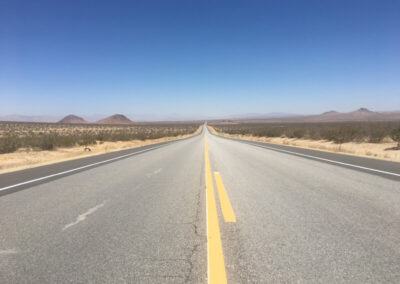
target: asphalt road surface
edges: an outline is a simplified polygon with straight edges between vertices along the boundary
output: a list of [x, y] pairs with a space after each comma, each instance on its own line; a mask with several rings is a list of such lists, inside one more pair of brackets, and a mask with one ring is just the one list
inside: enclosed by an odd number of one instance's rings
[[[0, 197], [0, 283], [208, 283], [296, 283], [400, 283], [400, 182], [398, 177], [400, 170], [396, 163], [386, 163], [374, 160], [363, 161], [350, 157], [343, 163], [341, 156], [332, 154], [327, 162], [323, 153], [315, 151], [306, 155], [323, 158], [317, 159], [291, 153], [299, 150], [286, 148], [285, 152], [215, 136], [204, 130], [201, 135], [146, 150], [137, 148], [134, 154], [118, 158], [126, 153], [114, 153], [114, 160], [86, 167], [95, 162], [81, 160], [76, 171], [67, 163], [43, 169], [0, 175], [0, 191], [7, 192]], [[71, 171], [57, 176], [57, 171]]]

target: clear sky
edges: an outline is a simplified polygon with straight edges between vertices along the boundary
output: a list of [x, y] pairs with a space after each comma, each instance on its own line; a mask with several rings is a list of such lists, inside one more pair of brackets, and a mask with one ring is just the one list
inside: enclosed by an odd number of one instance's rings
[[276, 0], [252, 1], [208, 1], [174, 0], [113, 1], [5, 0], [0, 3], [0, 114], [33, 114], [62, 115], [72, 113], [82, 115], [123, 113], [128, 115], [137, 113], [165, 115], [175, 113], [186, 116], [281, 112], [288, 113], [317, 113], [329, 110], [348, 111], [362, 107], [378, 110], [400, 110], [400, 1], [369, 0], [295, 1]]

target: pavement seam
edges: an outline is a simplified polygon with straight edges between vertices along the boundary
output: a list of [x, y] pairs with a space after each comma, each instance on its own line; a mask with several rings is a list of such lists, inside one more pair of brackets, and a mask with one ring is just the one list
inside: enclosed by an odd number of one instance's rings
[[194, 221], [189, 223], [193, 226], [194, 232], [196, 238], [196, 242], [190, 252], [188, 261], [190, 266], [189, 271], [186, 277], [185, 278], [185, 283], [190, 283], [191, 279], [192, 280], [194, 264], [193, 261], [193, 256], [194, 258], [196, 252], [199, 251], [199, 246], [200, 248], [201, 243], [206, 243], [206, 237], [200, 234], [198, 224], [200, 222], [201, 206], [201, 192], [203, 189], [205, 185], [203, 179], [204, 163], [202, 163], [202, 167], [200, 179], [200, 186], [198, 191], [196, 194], [196, 211]]

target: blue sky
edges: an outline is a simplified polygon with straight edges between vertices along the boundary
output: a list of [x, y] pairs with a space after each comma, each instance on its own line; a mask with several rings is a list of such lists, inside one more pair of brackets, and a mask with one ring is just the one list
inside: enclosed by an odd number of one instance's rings
[[184, 116], [217, 116], [234, 114], [279, 112], [290, 113], [317, 113], [329, 110], [349, 111], [361, 107], [377, 110], [400, 110], [400, 1], [342, 1], [338, 0], [326, 1], [190, 1], [156, 0], [132, 1], [1, 1], [0, 11], [0, 115], [13, 113], [30, 114], [62, 115], [72, 113], [81, 115], [122, 113], [129, 114], [151, 114], [164, 115], [175, 113]]

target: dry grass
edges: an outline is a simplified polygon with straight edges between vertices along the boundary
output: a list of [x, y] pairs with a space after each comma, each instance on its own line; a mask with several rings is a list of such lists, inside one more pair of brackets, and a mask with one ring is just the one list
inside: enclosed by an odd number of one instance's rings
[[400, 162], [400, 150], [393, 150], [398, 144], [393, 142], [370, 143], [360, 142], [362, 143], [351, 142], [340, 144], [342, 145], [336, 144], [330, 141], [318, 140], [312, 140], [291, 138], [273, 137], [258, 137], [247, 135], [230, 134], [217, 132], [212, 126], [208, 126], [209, 130], [214, 134], [215, 134], [227, 137], [236, 138], [250, 141], [265, 142], [275, 144], [292, 146], [297, 147], [317, 150], [338, 153], [351, 155], [386, 160], [391, 161]]
[[76, 124], [42, 123], [34, 123], [0, 122], [0, 154], [11, 153], [16, 151], [21, 148], [30, 148], [34, 150], [52, 150], [56, 148], [60, 148], [89, 145], [95, 145], [98, 141], [107, 142], [158, 139], [158, 138], [179, 136], [194, 133], [199, 126], [199, 123], [192, 123], [180, 124], [176, 123], [160, 124], [120, 125], [108, 125], [86, 124], [82, 125]]
[[0, 173], [4, 173], [45, 165], [51, 164], [63, 161], [71, 160], [84, 157], [102, 154], [119, 150], [133, 148], [168, 141], [177, 140], [193, 136], [201, 132], [201, 126], [194, 133], [190, 134], [155, 139], [108, 142], [98, 143], [88, 147], [92, 150], [89, 152], [84, 150], [85, 147], [81, 146], [63, 148], [59, 148], [49, 151], [33, 151], [30, 149], [26, 149], [22, 148], [15, 152], [3, 154], [0, 155]]

